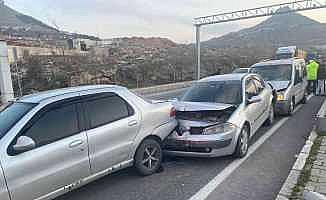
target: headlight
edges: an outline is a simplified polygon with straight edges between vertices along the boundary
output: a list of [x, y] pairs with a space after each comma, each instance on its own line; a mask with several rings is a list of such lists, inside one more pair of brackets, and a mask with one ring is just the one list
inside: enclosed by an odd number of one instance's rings
[[220, 124], [209, 127], [205, 129], [204, 128], [203, 135], [209, 135], [223, 133], [231, 132], [235, 130], [236, 128], [236, 126], [230, 123], [222, 123], [224, 124]]
[[283, 92], [279, 92], [278, 94], [277, 92], [277, 101], [281, 101], [285, 100], [284, 96], [285, 96]]

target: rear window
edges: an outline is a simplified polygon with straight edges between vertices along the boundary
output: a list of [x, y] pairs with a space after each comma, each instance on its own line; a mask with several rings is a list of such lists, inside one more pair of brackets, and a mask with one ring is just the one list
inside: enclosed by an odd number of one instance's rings
[[3, 110], [0, 113], [0, 138], [2, 138], [19, 120], [33, 108], [36, 104], [26, 103], [16, 102], [9, 105]]

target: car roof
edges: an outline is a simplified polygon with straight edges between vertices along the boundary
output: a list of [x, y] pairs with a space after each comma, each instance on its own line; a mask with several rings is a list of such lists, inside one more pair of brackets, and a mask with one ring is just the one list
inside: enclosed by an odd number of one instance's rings
[[204, 82], [219, 81], [226, 81], [237, 80], [241, 80], [247, 75], [249, 74], [246, 73], [241, 73], [237, 74], [231, 74], [217, 75], [204, 78], [198, 81], [200, 82]]
[[298, 61], [304, 61], [304, 59], [293, 58], [289, 58], [289, 59], [271, 60], [263, 61], [255, 64], [251, 67], [263, 66], [270, 65], [280, 65], [293, 64], [293, 62]]
[[65, 88], [52, 90], [41, 92], [36, 93], [24, 96], [18, 99], [17, 100], [17, 101], [22, 102], [35, 103], [39, 103], [42, 101], [61, 96], [68, 94], [72, 94], [76, 93], [76, 97], [79, 92], [80, 92], [92, 90], [105, 89], [109, 88], [112, 89], [125, 89], [124, 87], [113, 85], [91, 85], [87, 86], [81, 86]]

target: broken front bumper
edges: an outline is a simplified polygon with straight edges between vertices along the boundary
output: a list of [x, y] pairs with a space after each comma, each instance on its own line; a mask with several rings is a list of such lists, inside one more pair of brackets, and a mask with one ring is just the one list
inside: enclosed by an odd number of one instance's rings
[[193, 135], [189, 132], [185, 133], [181, 136], [178, 135], [177, 132], [173, 132], [164, 142], [164, 152], [169, 155], [181, 156], [204, 157], [216, 157], [221, 156], [230, 155], [234, 152], [237, 141], [236, 141], [238, 130], [234, 130], [236, 131], [225, 134], [223, 133], [208, 135]]

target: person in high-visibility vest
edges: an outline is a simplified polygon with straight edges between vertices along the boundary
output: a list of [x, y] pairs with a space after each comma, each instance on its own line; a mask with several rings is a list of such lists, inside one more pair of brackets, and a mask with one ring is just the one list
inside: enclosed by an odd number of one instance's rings
[[[319, 64], [315, 61], [314, 60], [310, 60], [309, 63], [306, 68], [307, 68], [307, 76], [309, 92], [312, 93], [310, 92], [314, 92], [315, 95], [317, 95], [317, 90], [318, 78], [318, 74]], [[313, 88], [312, 91], [311, 91], [311, 87]]]

